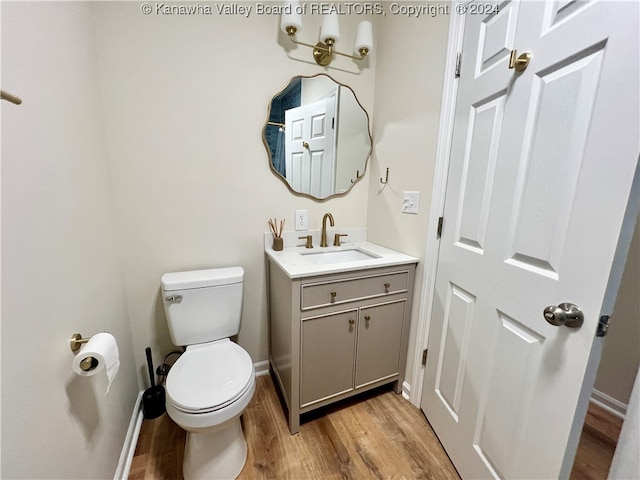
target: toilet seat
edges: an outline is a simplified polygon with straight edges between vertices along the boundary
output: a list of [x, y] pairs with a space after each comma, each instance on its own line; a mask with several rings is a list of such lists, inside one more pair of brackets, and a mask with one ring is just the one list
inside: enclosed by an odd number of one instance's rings
[[227, 339], [223, 339], [215, 342], [189, 346], [172, 367], [167, 377], [166, 386], [167, 399], [177, 409], [188, 414], [203, 414], [224, 408], [234, 403], [246, 393], [251, 387], [254, 374], [253, 364], [249, 355], [244, 349]]

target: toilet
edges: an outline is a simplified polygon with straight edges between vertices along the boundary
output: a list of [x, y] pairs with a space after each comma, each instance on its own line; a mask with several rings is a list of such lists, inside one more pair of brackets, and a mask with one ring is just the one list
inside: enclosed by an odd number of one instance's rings
[[183, 466], [184, 479], [229, 479], [237, 477], [241, 472], [247, 458], [247, 446], [239, 419], [255, 393], [255, 370], [249, 354], [229, 338], [239, 332], [242, 307], [244, 270], [240, 267], [225, 268], [169, 273], [163, 275], [161, 279], [163, 301], [170, 333], [173, 343], [187, 348], [171, 368], [166, 379], [166, 409], [170, 417], [187, 432]]

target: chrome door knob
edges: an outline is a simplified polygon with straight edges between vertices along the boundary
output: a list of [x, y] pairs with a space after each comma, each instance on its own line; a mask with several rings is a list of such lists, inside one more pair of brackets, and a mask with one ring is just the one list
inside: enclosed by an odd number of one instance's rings
[[545, 320], [552, 325], [557, 326], [565, 326], [571, 328], [578, 328], [584, 323], [584, 317], [582, 311], [575, 305], [571, 303], [562, 303], [557, 306], [547, 306], [543, 312]]

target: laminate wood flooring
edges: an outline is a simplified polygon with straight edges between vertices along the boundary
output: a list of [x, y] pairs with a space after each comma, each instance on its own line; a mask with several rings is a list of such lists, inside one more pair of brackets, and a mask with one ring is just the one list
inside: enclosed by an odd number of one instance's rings
[[[257, 377], [256, 394], [242, 417], [243, 426], [248, 443], [248, 458], [239, 479], [403, 479], [460, 479], [457, 473], [421, 411], [390, 389], [374, 391], [306, 415], [302, 420], [300, 431], [296, 436], [289, 433], [285, 414], [270, 376]], [[129, 480], [170, 479], [181, 479], [185, 433], [165, 414], [157, 419], [144, 421], [129, 475]]]
[[599, 480], [607, 478], [622, 425], [622, 419], [606, 411], [594, 403], [590, 403], [586, 417], [571, 475], [569, 480]]
[[[294, 480], [319, 479], [459, 479], [457, 473], [421, 411], [391, 390], [378, 390], [305, 415], [298, 435], [289, 434], [285, 414], [270, 376], [257, 377], [256, 394], [242, 417], [244, 430], [248, 443], [248, 459], [239, 479], [290, 479]], [[181, 480], [185, 433], [165, 414], [157, 419], [144, 421], [130, 471], [129, 480]], [[570, 480], [606, 480], [623, 421], [591, 403], [588, 412]]]

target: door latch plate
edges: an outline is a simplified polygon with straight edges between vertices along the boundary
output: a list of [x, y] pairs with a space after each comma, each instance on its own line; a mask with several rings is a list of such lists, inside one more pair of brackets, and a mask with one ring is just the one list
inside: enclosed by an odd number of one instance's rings
[[597, 330], [596, 336], [598, 337], [602, 337], [606, 336], [608, 331], [609, 325], [610, 316], [606, 315], [600, 317]]

